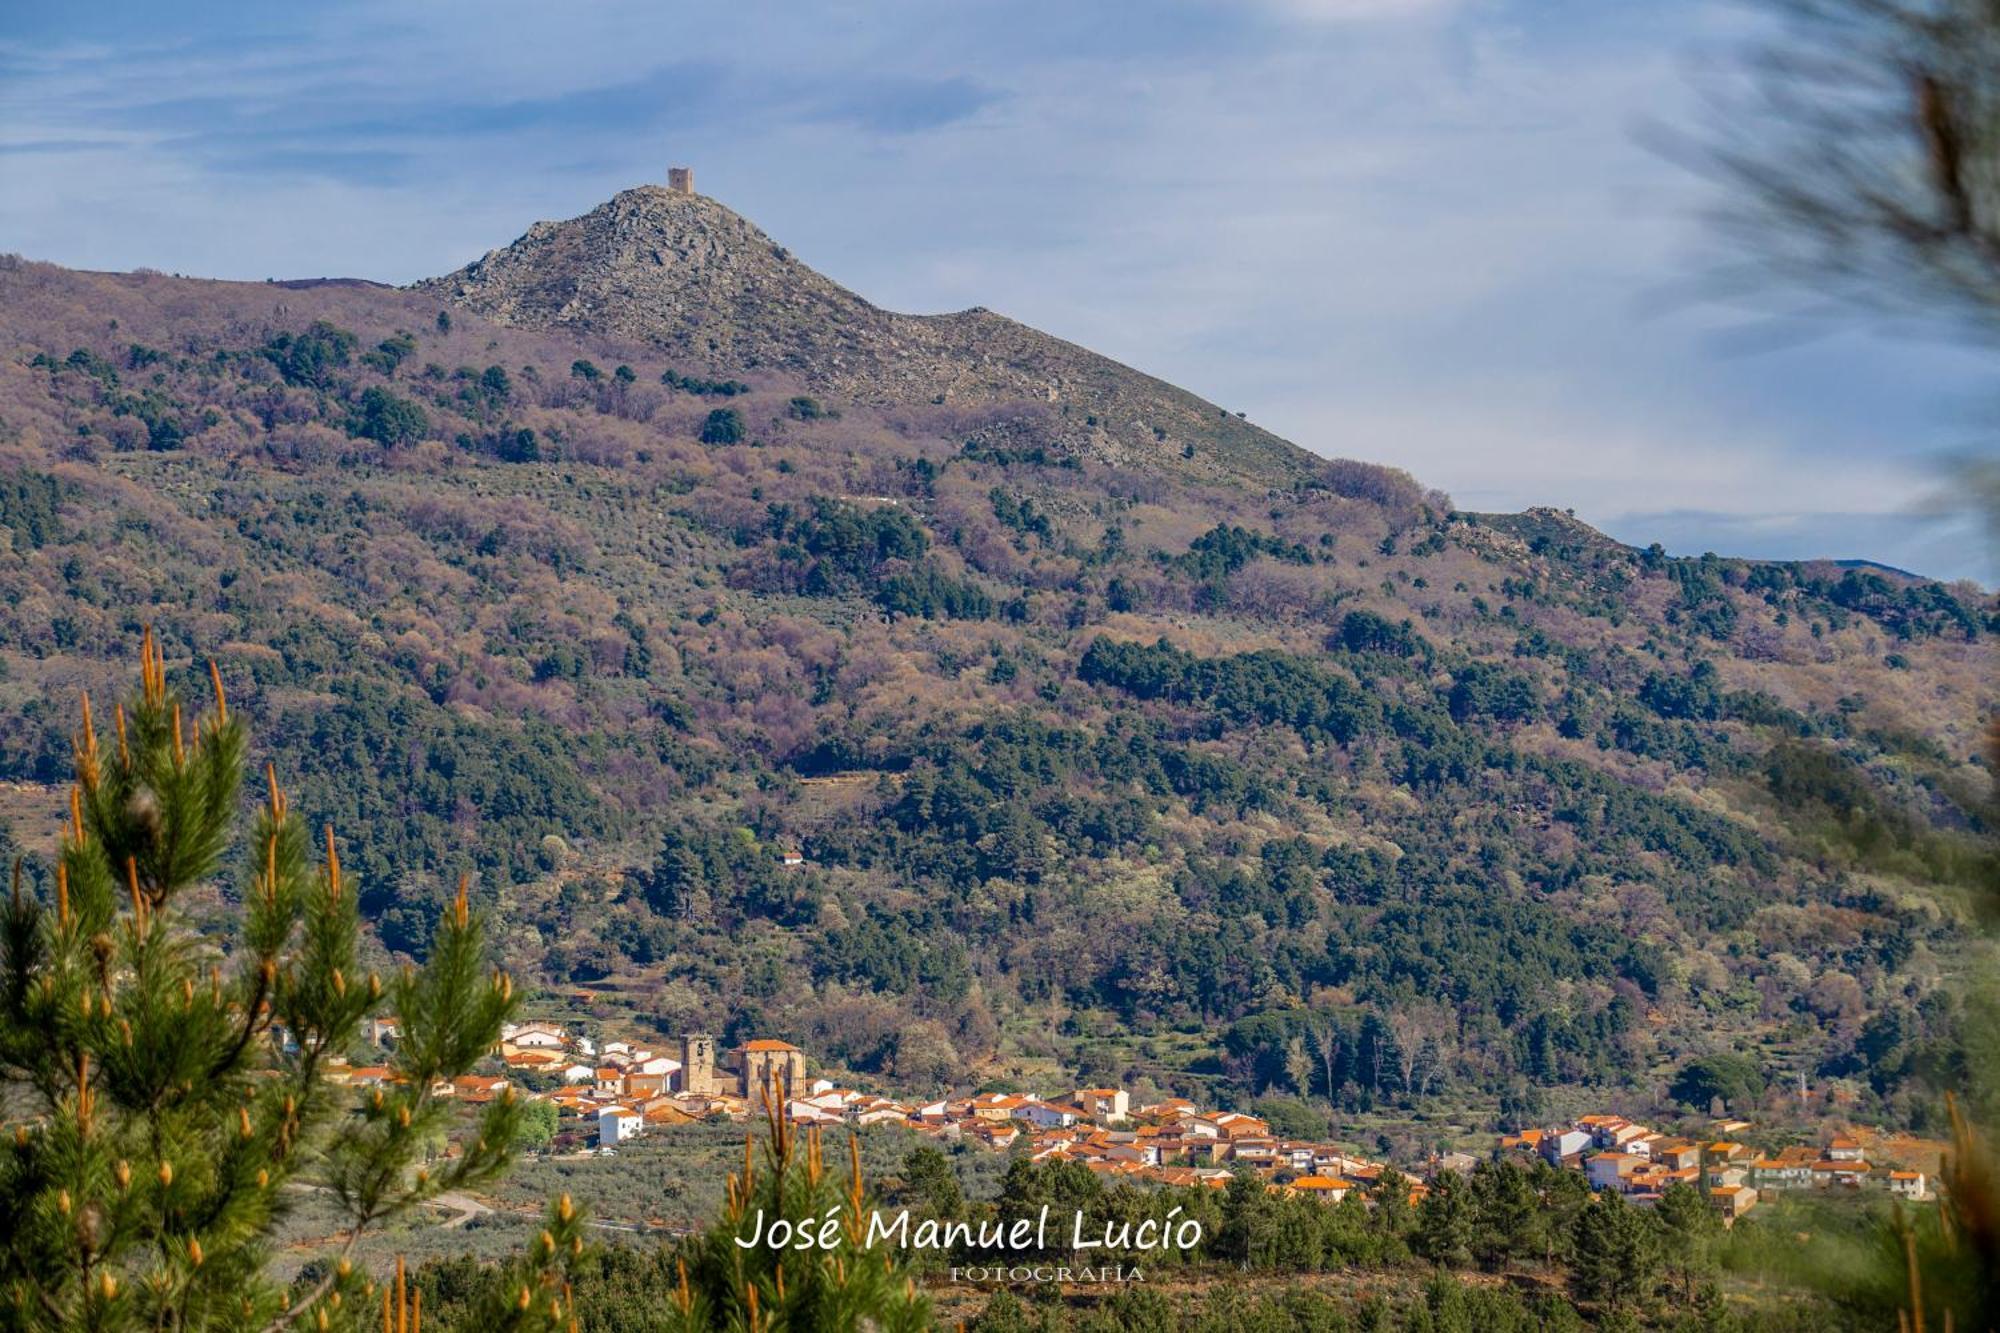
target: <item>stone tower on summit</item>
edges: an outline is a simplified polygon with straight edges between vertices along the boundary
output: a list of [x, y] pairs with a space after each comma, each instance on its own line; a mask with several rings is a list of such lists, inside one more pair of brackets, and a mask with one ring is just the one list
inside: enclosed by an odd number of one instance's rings
[[695, 194], [692, 167], [674, 166], [668, 170], [668, 188], [670, 192], [685, 195]]

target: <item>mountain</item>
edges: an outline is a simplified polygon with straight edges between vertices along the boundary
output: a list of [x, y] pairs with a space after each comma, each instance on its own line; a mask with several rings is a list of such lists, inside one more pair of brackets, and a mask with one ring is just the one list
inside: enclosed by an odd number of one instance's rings
[[931, 403], [956, 408], [1035, 407], [1065, 451], [1113, 465], [1154, 467], [1212, 480], [1282, 485], [1313, 471], [1313, 456], [1181, 389], [982, 308], [933, 316], [884, 311], [809, 268], [754, 225], [711, 198], [647, 186], [627, 190], [580, 218], [535, 224], [521, 238], [452, 274], [418, 283], [416, 288], [509, 327], [586, 332], [642, 341], [684, 364], [720, 364], [742, 371], [773, 370], [795, 377], [810, 390], [870, 405]]
[[[1973, 948], [1962, 887], [1991, 871], [1980, 726], [2000, 609], [1990, 594], [1883, 571], [1635, 551], [1556, 510], [1467, 515], [1393, 468], [1312, 458], [1139, 374], [980, 312], [926, 319], [886, 314], [815, 276], [713, 202], [640, 189], [428, 285], [229, 283], [0, 263], [0, 838], [45, 859], [62, 811], [77, 693], [122, 690], [141, 625], [154, 625], [177, 683], [200, 698], [212, 659], [300, 807], [336, 826], [380, 951], [417, 951], [466, 870], [514, 968], [547, 987], [536, 1003], [634, 1026], [790, 1037], [852, 1076], [913, 1093], [1000, 1077], [1047, 1089], [1078, 1073], [1227, 1104], [1306, 1096], [1350, 1133], [1419, 1140], [1553, 1109], [1656, 1112], [1686, 1062], [1722, 1050], [1746, 1054], [1766, 1087], [1837, 1090], [1842, 1113], [1924, 1126], [1966, 1022], [1948, 983]], [[1333, 1037], [1324, 1062], [1295, 1059], [1310, 1033]], [[1800, 1103], [1775, 1092], [1758, 1116], [1797, 1116]]]

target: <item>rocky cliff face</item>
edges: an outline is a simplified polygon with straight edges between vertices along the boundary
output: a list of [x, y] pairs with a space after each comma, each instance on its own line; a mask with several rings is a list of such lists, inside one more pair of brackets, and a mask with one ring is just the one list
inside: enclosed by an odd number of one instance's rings
[[1282, 487], [1316, 469], [1314, 456], [1183, 390], [982, 308], [928, 317], [887, 312], [809, 268], [747, 220], [707, 197], [642, 186], [626, 191], [578, 219], [537, 223], [516, 241], [449, 275], [417, 283], [416, 287], [502, 324], [535, 329], [563, 328], [646, 341], [694, 366], [725, 374], [775, 368], [835, 398], [878, 406], [927, 404], [976, 409], [999, 408], [1029, 419], [1058, 447], [1081, 456], [1219, 481]]

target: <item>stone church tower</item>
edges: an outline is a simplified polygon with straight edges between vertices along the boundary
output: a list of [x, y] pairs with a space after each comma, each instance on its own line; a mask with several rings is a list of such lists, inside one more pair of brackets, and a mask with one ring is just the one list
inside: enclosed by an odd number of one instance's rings
[[686, 1034], [681, 1039], [681, 1092], [697, 1095], [716, 1095], [722, 1091], [715, 1065], [715, 1039], [709, 1034]]

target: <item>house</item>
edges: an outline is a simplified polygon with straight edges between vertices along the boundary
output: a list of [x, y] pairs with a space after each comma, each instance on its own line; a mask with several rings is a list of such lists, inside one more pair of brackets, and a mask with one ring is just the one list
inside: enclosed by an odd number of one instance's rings
[[596, 1066], [590, 1064], [570, 1063], [558, 1069], [552, 1068], [547, 1071], [561, 1078], [564, 1084], [587, 1084], [594, 1083], [596, 1075]]
[[1758, 1197], [1755, 1188], [1740, 1184], [1709, 1190], [1710, 1202], [1721, 1215], [1726, 1223], [1731, 1223], [1755, 1205]]
[[506, 1078], [465, 1075], [451, 1080], [452, 1095], [460, 1100], [472, 1103], [483, 1103], [492, 1101], [505, 1095], [512, 1087]]
[[1599, 1152], [1588, 1158], [1585, 1165], [1587, 1179], [1592, 1190], [1622, 1189], [1624, 1180], [1638, 1167], [1644, 1164], [1646, 1160], [1636, 1155], [1614, 1152]]
[[511, 1033], [503, 1029], [502, 1041], [522, 1050], [533, 1049], [559, 1051], [567, 1044], [563, 1029], [559, 1026], [547, 1023], [532, 1022], [514, 1026]]
[[671, 1089], [670, 1075], [663, 1073], [641, 1073], [629, 1070], [625, 1073], [621, 1090], [625, 1096], [635, 1099], [664, 1095]]
[[1728, 1162], [1748, 1161], [1753, 1155], [1750, 1149], [1742, 1143], [1729, 1140], [1719, 1140], [1708, 1143], [1704, 1150], [1704, 1160], [1711, 1163], [1719, 1161]]
[[986, 1120], [976, 1119], [964, 1125], [964, 1132], [993, 1149], [1007, 1149], [1019, 1138], [1019, 1130], [1011, 1124], [1001, 1123], [997, 1124]]
[[1573, 1158], [1592, 1146], [1594, 1140], [1591, 1134], [1583, 1130], [1572, 1129], [1552, 1132], [1541, 1138], [1539, 1148], [1542, 1156], [1552, 1165], [1560, 1166], [1567, 1159]]
[[1820, 1160], [1811, 1166], [1813, 1184], [1817, 1189], [1835, 1186], [1846, 1188], [1858, 1188], [1865, 1183], [1871, 1170], [1870, 1165], [1864, 1161], [1839, 1160]]
[[871, 1099], [863, 1102], [857, 1102], [847, 1108], [846, 1117], [852, 1123], [862, 1126], [885, 1123], [906, 1123], [909, 1119], [909, 1107], [879, 1099]]
[[622, 1066], [615, 1064], [606, 1064], [595, 1069], [593, 1080], [596, 1091], [603, 1095], [612, 1096], [622, 1095], [625, 1073]]
[[1771, 1156], [1755, 1159], [1751, 1162], [1749, 1183], [1760, 1190], [1777, 1190], [1807, 1188], [1813, 1183], [1812, 1166], [1816, 1158], [1811, 1148], [1794, 1145]]
[[802, 867], [807, 863], [803, 852], [795, 848], [787, 848], [780, 851], [778, 860], [781, 866], [791, 868]]
[[1528, 1129], [1516, 1134], [1503, 1136], [1499, 1145], [1502, 1151], [1538, 1152], [1546, 1131], [1537, 1129]]
[[1277, 1163], [1277, 1142], [1269, 1137], [1243, 1136], [1232, 1141], [1228, 1148], [1229, 1159], [1259, 1169], [1274, 1167]]
[[1073, 1095], [1073, 1100], [1089, 1118], [1105, 1123], [1118, 1123], [1127, 1120], [1130, 1115], [1129, 1095], [1122, 1089], [1078, 1089]]
[[1864, 1158], [1863, 1146], [1854, 1139], [1847, 1137], [1835, 1137], [1828, 1144], [1825, 1153], [1825, 1160], [1841, 1162], [1858, 1162]]
[[1734, 1188], [1748, 1184], [1750, 1169], [1745, 1163], [1713, 1161], [1704, 1169], [1704, 1184], [1712, 1193], [1718, 1190]]
[[600, 1109], [597, 1116], [600, 1144], [604, 1146], [612, 1146], [643, 1133], [644, 1123], [644, 1114], [622, 1106], [608, 1106]]
[[1294, 1179], [1287, 1188], [1292, 1194], [1299, 1194], [1322, 1199], [1330, 1203], [1338, 1203], [1356, 1188], [1355, 1183], [1346, 1179], [1332, 1176], [1308, 1175]]
[[1076, 1110], [1031, 1098], [1022, 1098], [1014, 1109], [1012, 1117], [1024, 1120], [1041, 1128], [1066, 1128], [1077, 1123], [1080, 1117]]
[[1926, 1175], [1922, 1172], [1906, 1170], [1893, 1170], [1888, 1173], [1887, 1185], [1890, 1191], [1898, 1197], [1915, 1201], [1925, 1200], [1928, 1196]]
[[792, 1099], [785, 1105], [785, 1118], [795, 1124], [820, 1125], [838, 1124], [844, 1118], [839, 1110], [821, 1106], [811, 1101]]
[[1675, 1138], [1661, 1138], [1650, 1145], [1649, 1156], [1654, 1162], [1674, 1170], [1700, 1166], [1703, 1154], [1701, 1145], [1690, 1140]]
[[650, 1129], [690, 1123], [694, 1118], [692, 1114], [669, 1097], [656, 1097], [646, 1102], [641, 1109], [645, 1128]]
[[1478, 1159], [1471, 1154], [1454, 1150], [1433, 1157], [1427, 1164], [1427, 1174], [1434, 1178], [1439, 1172], [1449, 1171], [1468, 1175], [1477, 1165]]
[[1253, 1116], [1237, 1112], [1222, 1112], [1211, 1118], [1222, 1133], [1230, 1138], [1269, 1136], [1269, 1123]]
[[1014, 1111], [1025, 1099], [1016, 1094], [990, 1093], [972, 1097], [969, 1106], [969, 1114], [979, 1120], [997, 1123], [1008, 1121], [1014, 1118]]

